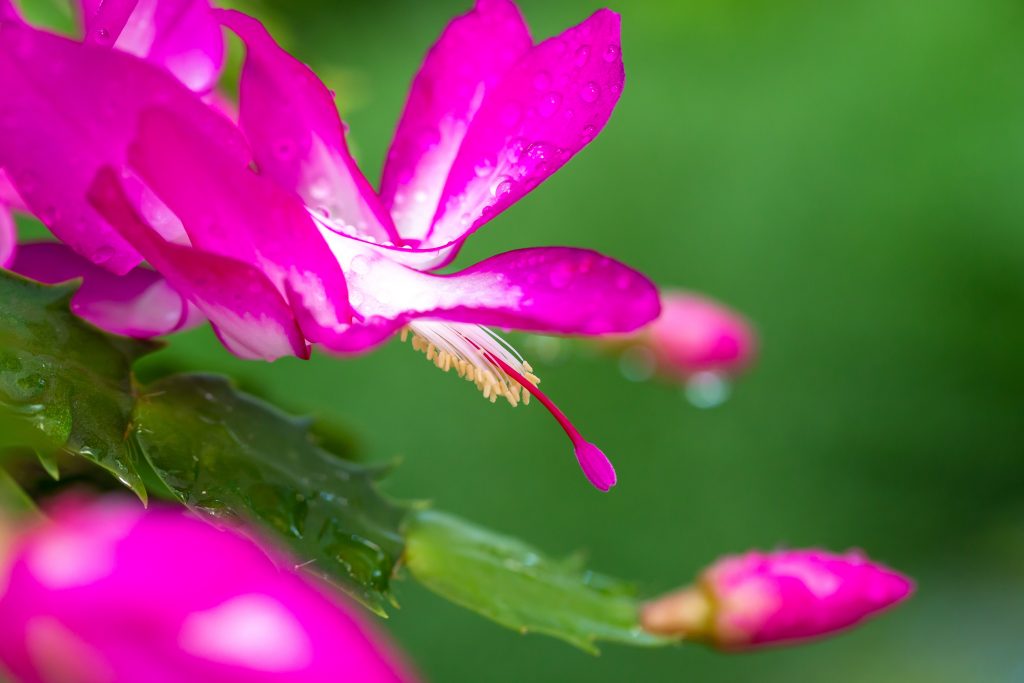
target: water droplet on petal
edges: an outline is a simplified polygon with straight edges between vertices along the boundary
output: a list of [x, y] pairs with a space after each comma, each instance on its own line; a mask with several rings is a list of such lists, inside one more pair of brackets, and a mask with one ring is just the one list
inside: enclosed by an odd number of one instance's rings
[[590, 81], [581, 87], [580, 92], [580, 97], [584, 102], [593, 103], [597, 101], [600, 96], [600, 88], [597, 83]]
[[592, 125], [588, 125], [583, 128], [582, 133], [582, 138], [587, 139], [593, 138], [596, 133], [596, 127]]
[[500, 198], [510, 193], [512, 188], [512, 181], [506, 177], [502, 177], [492, 186], [492, 193], [496, 198]]
[[551, 145], [540, 142], [531, 144], [527, 149], [526, 154], [528, 158], [538, 161], [542, 161], [553, 157], [556, 153], [556, 149]]
[[552, 92], [544, 96], [541, 100], [538, 106], [538, 111], [543, 118], [548, 118], [556, 112], [561, 103], [562, 98], [560, 94]]
[[714, 372], [706, 371], [694, 374], [687, 382], [684, 388], [684, 396], [694, 406], [701, 409], [710, 409], [722, 405], [729, 397], [731, 393], [731, 385], [723, 375]]
[[574, 62], [577, 67], [581, 67], [585, 66], [589, 59], [590, 55], [590, 47], [585, 45], [576, 50]]
[[353, 273], [360, 275], [366, 274], [369, 270], [369, 262], [365, 256], [357, 255], [352, 258], [350, 264], [350, 268]]
[[619, 58], [621, 51], [619, 46], [615, 44], [609, 44], [606, 48], [603, 54], [604, 61], [611, 63], [615, 61]]
[[279, 159], [288, 160], [294, 157], [296, 149], [294, 142], [289, 139], [282, 139], [275, 142], [273, 146], [273, 152]]
[[522, 115], [522, 108], [516, 103], [508, 101], [502, 109], [500, 117], [503, 125], [510, 128], [515, 126], [520, 122]]
[[490, 160], [485, 160], [476, 166], [474, 170], [477, 177], [484, 178], [490, 176], [493, 172], [495, 168], [494, 164]]

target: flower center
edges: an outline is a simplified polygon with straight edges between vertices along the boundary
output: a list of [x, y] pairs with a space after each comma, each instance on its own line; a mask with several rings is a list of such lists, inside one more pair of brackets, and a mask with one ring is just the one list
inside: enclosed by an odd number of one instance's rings
[[406, 341], [411, 333], [413, 349], [422, 353], [441, 370], [447, 372], [454, 369], [458, 376], [474, 384], [483, 395], [493, 403], [500, 397], [504, 398], [514, 407], [520, 403], [529, 404], [530, 392], [525, 390], [519, 379], [509, 374], [502, 366], [502, 362], [534, 387], [540, 382], [529, 363], [524, 360], [512, 346], [488, 328], [473, 324], [430, 321], [415, 321], [401, 331], [401, 341]]

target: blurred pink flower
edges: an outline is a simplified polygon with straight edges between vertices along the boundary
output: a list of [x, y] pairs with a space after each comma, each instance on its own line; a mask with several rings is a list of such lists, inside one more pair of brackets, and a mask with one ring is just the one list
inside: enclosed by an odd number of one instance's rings
[[89, 502], [62, 500], [48, 521], [14, 539], [5, 567], [0, 568], [0, 666], [24, 683], [75, 681], [79, 683], [301, 683], [334, 683], [345, 680], [371, 683], [415, 680], [399, 659], [353, 608], [278, 565], [263, 550], [235, 532], [219, 530], [184, 512], [159, 509], [146, 512], [134, 501], [109, 499]]
[[899, 573], [871, 561], [858, 551], [837, 555], [819, 550], [794, 550], [769, 553], [752, 552], [723, 558], [704, 571], [696, 585], [662, 597], [646, 605], [642, 612], [642, 626], [649, 632], [703, 641], [728, 650], [741, 650], [769, 644], [802, 641], [848, 628], [906, 599], [913, 591], [913, 582]]
[[679, 380], [687, 380], [700, 373], [713, 373], [723, 375], [735, 375], [751, 364], [756, 354], [757, 340], [753, 328], [744, 317], [708, 297], [691, 292], [667, 289], [661, 292], [662, 310], [658, 318], [634, 334], [612, 338], [612, 344], [644, 353], [648, 363], [666, 377]]

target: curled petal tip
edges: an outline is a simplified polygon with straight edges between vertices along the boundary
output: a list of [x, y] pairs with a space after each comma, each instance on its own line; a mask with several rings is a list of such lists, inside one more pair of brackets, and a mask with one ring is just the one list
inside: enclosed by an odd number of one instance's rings
[[616, 472], [612, 464], [605, 454], [594, 444], [586, 442], [576, 444], [575, 453], [578, 463], [591, 484], [603, 492], [609, 491], [617, 482]]

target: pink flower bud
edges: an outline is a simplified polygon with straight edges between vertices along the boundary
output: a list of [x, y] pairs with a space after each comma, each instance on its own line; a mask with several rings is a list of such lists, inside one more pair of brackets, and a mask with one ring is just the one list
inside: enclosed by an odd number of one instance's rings
[[113, 499], [90, 502], [64, 500], [54, 509], [50, 520], [14, 539], [7, 562], [0, 563], [0, 666], [24, 683], [75, 681], [80, 683], [171, 682], [214, 683], [335, 683], [341, 680], [388, 682], [413, 680], [384, 643], [352, 609], [274, 561], [262, 549], [235, 532], [219, 530], [183, 512], [162, 509], [146, 512], [134, 502]]
[[652, 633], [704, 641], [726, 650], [741, 650], [774, 643], [795, 642], [829, 634], [855, 625], [870, 616], [893, 606], [911, 594], [913, 582], [901, 574], [868, 560], [862, 553], [852, 551], [840, 556], [819, 550], [792, 550], [765, 554], [756, 552], [722, 558], [705, 570], [696, 585], [657, 599], [643, 608], [641, 619], [644, 629]]
[[659, 368], [663, 373], [685, 379], [699, 372], [715, 372], [733, 374], [741, 370], [751, 362], [756, 352], [756, 338], [751, 326], [743, 317], [711, 299], [696, 294], [674, 290], [662, 291], [662, 313], [657, 319], [641, 331], [639, 339], [653, 354]]

